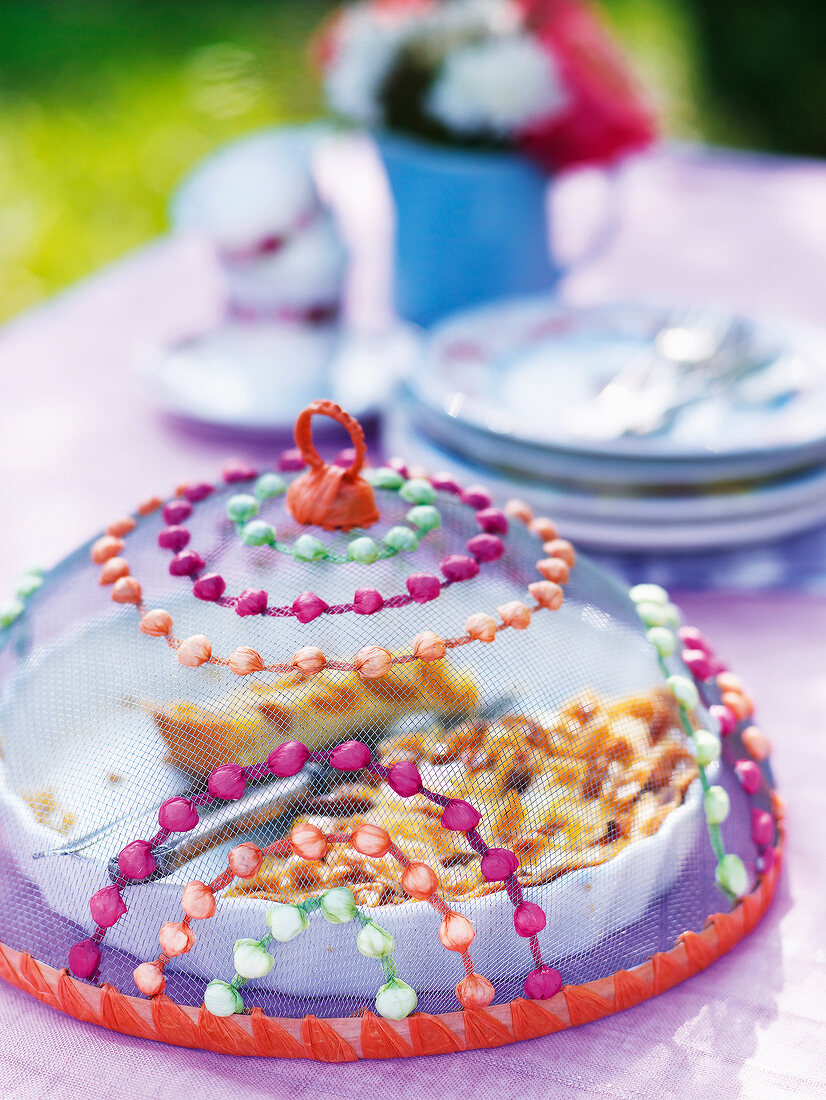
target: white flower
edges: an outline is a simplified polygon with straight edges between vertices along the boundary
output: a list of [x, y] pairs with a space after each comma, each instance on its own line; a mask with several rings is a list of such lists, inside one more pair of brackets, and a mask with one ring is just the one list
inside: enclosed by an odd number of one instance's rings
[[351, 890], [347, 887], [337, 887], [327, 891], [321, 898], [321, 911], [326, 920], [333, 924], [346, 923], [353, 919], [356, 911], [355, 900]]
[[306, 914], [299, 906], [283, 903], [275, 903], [269, 909], [265, 917], [274, 939], [283, 943], [290, 941], [307, 929], [309, 922]]
[[207, 986], [204, 993], [204, 1006], [214, 1015], [224, 1017], [243, 1012], [244, 1008], [243, 999], [236, 989], [226, 982], [218, 980], [213, 980]]
[[375, 1002], [378, 1013], [383, 1017], [396, 1020], [404, 1019], [415, 1010], [417, 1003], [417, 996], [415, 990], [404, 982], [397, 978], [394, 978], [379, 988]]
[[357, 948], [362, 955], [372, 958], [380, 958], [391, 953], [394, 949], [394, 939], [392, 935], [371, 921], [362, 927], [357, 937]]
[[245, 979], [261, 978], [268, 974], [274, 964], [274, 958], [259, 942], [251, 939], [240, 939], [235, 942], [234, 949], [234, 963], [236, 972]]
[[557, 113], [564, 107], [566, 96], [551, 58], [534, 39], [522, 34], [514, 34], [503, 37], [496, 37], [463, 46], [447, 54], [439, 75], [428, 93], [426, 104], [429, 113], [448, 129], [463, 135], [479, 133], [507, 137], [523, 129], [531, 123]]

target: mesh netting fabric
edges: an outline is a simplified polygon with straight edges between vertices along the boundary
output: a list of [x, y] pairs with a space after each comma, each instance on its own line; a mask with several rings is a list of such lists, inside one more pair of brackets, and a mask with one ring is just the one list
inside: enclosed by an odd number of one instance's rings
[[[728, 906], [714, 882], [716, 860], [706, 832], [700, 780], [654, 652], [627, 593], [588, 561], [577, 561], [560, 610], [538, 610], [527, 627], [452, 649], [440, 662], [400, 664], [383, 680], [365, 682], [352, 672], [326, 671], [311, 679], [266, 672], [240, 678], [224, 665], [183, 668], [164, 639], [141, 634], [135, 607], [113, 604], [86, 547], [55, 569], [7, 635], [0, 657], [0, 732], [2, 739], [0, 941], [56, 968], [64, 967], [71, 945], [92, 932], [89, 897], [112, 880], [112, 861], [129, 841], [156, 833], [158, 807], [167, 797], [203, 793], [212, 768], [229, 760], [251, 768], [286, 738], [320, 749], [354, 737], [371, 745], [375, 760], [415, 759], [430, 790], [469, 801], [483, 813], [479, 831], [488, 842], [517, 850], [524, 896], [544, 908], [548, 923], [539, 936], [543, 959], [573, 985], [632, 968]], [[282, 614], [250, 615], [193, 597], [191, 578], [169, 576], [170, 553], [158, 548], [162, 514], [144, 517], [122, 550], [148, 607], [168, 610], [178, 639], [205, 634], [219, 658], [248, 645], [268, 663], [287, 663], [300, 647], [318, 646], [329, 661], [349, 664], [365, 645], [407, 655], [421, 630], [457, 639], [468, 617], [526, 597], [542, 552], [540, 539], [511, 522], [501, 560], [482, 564], [477, 576], [445, 585], [436, 600], [386, 607], [367, 616], [343, 609], [303, 623], [287, 611], [298, 594], [310, 590], [332, 608], [350, 607], [357, 589], [375, 589], [392, 604], [413, 572], [439, 575], [444, 556], [461, 553], [478, 530], [473, 510], [450, 493], [437, 494], [442, 526], [422, 536], [419, 547], [372, 563], [302, 562], [269, 546], [246, 546], [225, 513], [233, 485], [196, 504], [186, 524], [207, 571], [222, 574], [228, 597], [259, 588]], [[330, 833], [347, 833], [364, 820], [384, 827], [402, 851], [435, 867], [448, 907], [469, 917], [477, 931], [471, 949], [475, 969], [494, 985], [496, 1004], [518, 996], [534, 962], [526, 940], [514, 934], [513, 907], [504, 888], [479, 876], [479, 858], [460, 833], [442, 831], [420, 795], [400, 800], [376, 777], [337, 774], [318, 763], [290, 779], [258, 778], [237, 802], [218, 801], [202, 809], [196, 830], [170, 839], [162, 876], [122, 889], [128, 913], [107, 932], [99, 979], [133, 995], [135, 965], [157, 956], [159, 927], [181, 919], [181, 887], [190, 880], [211, 881], [227, 867], [227, 852], [247, 839], [263, 847], [287, 837], [295, 821], [311, 821]], [[394, 936], [397, 973], [417, 990], [420, 1012], [455, 1011], [463, 960], [439, 943], [439, 916], [429, 904], [405, 897], [393, 860], [358, 857], [342, 842], [317, 866], [281, 854], [268, 859], [257, 877], [225, 891], [211, 920], [193, 922], [196, 944], [166, 965], [166, 993], [181, 1004], [198, 1005], [211, 978], [232, 978], [234, 941], [265, 936], [268, 906], [346, 883], [363, 912]], [[356, 930], [316, 916], [306, 934], [273, 948], [275, 964], [267, 976], [246, 982], [243, 1002], [280, 1017], [345, 1017], [372, 1006], [380, 975], [376, 962], [355, 950]], [[726, 849], [754, 868], [751, 810], [769, 803], [747, 797], [725, 757], [707, 771], [730, 794], [731, 812], [723, 827]], [[263, 502], [259, 512], [287, 547], [302, 533], [281, 497]], [[392, 491], [376, 491], [382, 519], [368, 534], [378, 542], [390, 528], [403, 524], [411, 506]], [[329, 550], [344, 557], [354, 535], [314, 531]]]

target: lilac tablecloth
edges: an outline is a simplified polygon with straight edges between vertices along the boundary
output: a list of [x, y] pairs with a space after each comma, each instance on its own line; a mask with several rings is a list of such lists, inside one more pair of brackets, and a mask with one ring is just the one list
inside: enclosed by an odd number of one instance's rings
[[[66, 1018], [0, 982], [0, 1095], [25, 1098], [180, 1097], [209, 1100], [221, 1094], [261, 1098], [476, 1097], [725, 1097], [816, 1096], [826, 1093], [826, 913], [823, 848], [826, 682], [826, 600], [788, 594], [765, 596], [692, 594], [681, 600], [688, 619], [707, 631], [757, 696], [761, 723], [774, 739], [776, 777], [789, 802], [789, 853], [776, 904], [752, 936], [711, 969], [647, 1004], [575, 1031], [494, 1050], [406, 1062], [367, 1062], [344, 1066], [231, 1058], [177, 1049], [108, 1033]], [[9, 590], [23, 567], [38, 560], [48, 565], [148, 492], [166, 491], [182, 480], [213, 475], [227, 448], [176, 434], [158, 418], [132, 370], [136, 357], [159, 341], [199, 327], [213, 313], [217, 287], [197, 241], [156, 245], [10, 326], [0, 336], [0, 512], [0, 589]], [[819, 319], [826, 257], [826, 166], [813, 164], [686, 151], [646, 158], [626, 178], [629, 219], [610, 256], [573, 279], [569, 292], [581, 301], [603, 296], [719, 294], [736, 304]], [[375, 255], [357, 295], [381, 310], [382, 268]], [[351, 226], [370, 222], [369, 206], [352, 210]]]

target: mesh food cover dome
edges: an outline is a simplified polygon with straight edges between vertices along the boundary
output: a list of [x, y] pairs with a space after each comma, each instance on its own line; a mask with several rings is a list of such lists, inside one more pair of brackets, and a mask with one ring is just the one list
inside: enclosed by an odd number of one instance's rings
[[[273, 472], [228, 466], [221, 485], [184, 484], [169, 501], [150, 500], [48, 574], [27, 576], [2, 616], [0, 976], [66, 1013], [126, 1033], [225, 1052], [336, 1060], [457, 1051], [543, 1035], [601, 1017], [657, 994], [710, 964], [754, 926], [774, 894], [783, 832], [782, 812], [748, 694], [655, 584], [627, 590], [585, 560], [543, 519], [516, 500], [497, 507], [483, 488], [391, 464], [367, 469], [361, 428], [335, 405], [317, 401], [296, 423], [296, 449], [282, 453]], [[312, 446], [312, 415], [331, 415], [350, 431], [353, 447], [327, 466]]]

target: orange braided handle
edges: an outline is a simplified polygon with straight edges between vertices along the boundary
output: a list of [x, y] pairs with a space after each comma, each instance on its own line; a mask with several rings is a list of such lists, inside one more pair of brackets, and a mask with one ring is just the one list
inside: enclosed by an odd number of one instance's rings
[[[318, 400], [313, 402], [299, 414], [295, 427], [295, 442], [310, 470], [291, 484], [286, 497], [287, 508], [299, 524], [319, 526], [326, 530], [350, 530], [356, 527], [365, 528], [377, 523], [379, 516], [372, 487], [359, 475], [366, 457], [366, 447], [363, 429], [356, 419], [329, 400]], [[314, 415], [325, 415], [341, 424], [349, 433], [355, 452], [354, 463], [346, 469], [324, 463], [313, 444], [311, 420]]]

